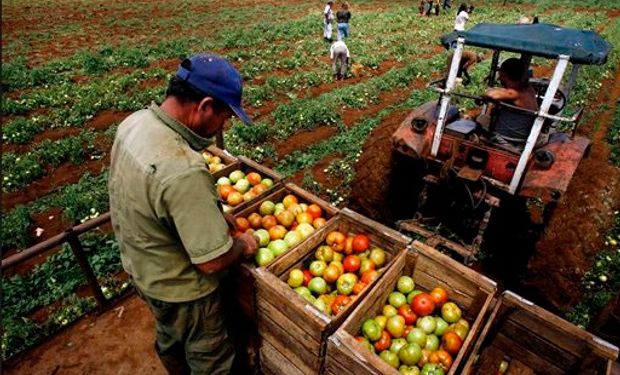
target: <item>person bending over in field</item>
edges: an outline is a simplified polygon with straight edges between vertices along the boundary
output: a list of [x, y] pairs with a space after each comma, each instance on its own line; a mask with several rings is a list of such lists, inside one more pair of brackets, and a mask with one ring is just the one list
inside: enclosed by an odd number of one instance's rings
[[330, 51], [330, 58], [332, 62], [332, 68], [334, 76], [336, 80], [341, 80], [345, 78], [350, 57], [350, 52], [344, 41], [337, 41], [332, 44]]
[[[471, 82], [471, 78], [468, 72], [468, 68], [484, 59], [483, 53], [477, 53], [470, 51], [465, 51], [465, 49], [462, 53], [462, 57], [460, 61], [457, 77], [463, 78], [463, 84], [467, 86]], [[451, 64], [454, 54], [452, 53], [448, 58], [448, 71], [450, 68]]]

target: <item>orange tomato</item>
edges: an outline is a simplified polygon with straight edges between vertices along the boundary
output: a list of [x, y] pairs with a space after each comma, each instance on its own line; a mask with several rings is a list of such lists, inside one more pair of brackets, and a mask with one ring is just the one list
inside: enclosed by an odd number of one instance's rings
[[250, 191], [251, 191], [257, 195], [259, 195], [263, 193], [269, 189], [268, 187], [260, 183], [252, 187]]
[[361, 277], [361, 281], [362, 281], [367, 284], [368, 284], [372, 283], [375, 279], [377, 279], [379, 275], [377, 271], [375, 270], [370, 270], [363, 273], [362, 273]]
[[296, 196], [291, 194], [289, 194], [285, 196], [282, 202], [283, 203], [285, 208], [289, 208], [291, 205], [299, 203], [298, 202], [298, 200]]
[[282, 239], [286, 235], [287, 231], [285, 227], [281, 225], [277, 225], [270, 227], [268, 230], [270, 237], [271, 240], [273, 241], [278, 239]]
[[261, 221], [263, 228], [267, 229], [268, 230], [272, 227], [276, 226], [277, 225], [277, 221], [275, 217], [272, 215], [267, 215], [262, 217]]
[[316, 204], [310, 204], [307, 209], [306, 212], [312, 216], [314, 220], [315, 219], [320, 218], [322, 214], [322, 210], [320, 206]]
[[442, 368], [447, 372], [450, 368], [453, 362], [453, 360], [450, 354], [444, 350], [437, 350], [439, 351], [432, 352], [429, 357], [429, 362], [432, 363], [440, 364]]
[[345, 309], [347, 305], [351, 302], [351, 298], [347, 296], [343, 295], [338, 295], [334, 300], [331, 305], [332, 311], [335, 315], [337, 315]]
[[315, 229], [318, 229], [322, 227], [326, 224], [326, 220], [327, 219], [320, 217], [313, 220], [312, 224]]
[[218, 187], [219, 194], [221, 198], [225, 200], [228, 198], [229, 194], [235, 191], [237, 191], [230, 185], [222, 185]]
[[345, 254], [349, 255], [353, 253], [353, 238], [352, 236], [348, 236], [346, 239], [346, 244], [344, 250]]
[[437, 307], [441, 307], [448, 299], [448, 295], [445, 289], [438, 287], [437, 287], [432, 290], [430, 294], [435, 303]]
[[296, 219], [296, 220], [299, 224], [304, 223], [311, 224], [313, 221], [313, 219], [311, 215], [306, 212], [304, 212], [297, 214]]
[[353, 290], [353, 294], [357, 295], [361, 293], [363, 291], [367, 284], [361, 281], [360, 281], [354, 285]]
[[446, 351], [451, 354], [457, 354], [462, 347], [463, 341], [454, 331], [449, 331], [444, 333], [442, 337], [442, 348]]
[[245, 232], [246, 230], [250, 228], [250, 223], [247, 218], [239, 217], [237, 218], [235, 218], [236, 229], [241, 232]]
[[246, 178], [251, 185], [254, 186], [260, 183], [262, 179], [262, 178], [259, 173], [253, 172], [251, 172], [246, 175]]
[[262, 223], [261, 219], [262, 219], [261, 215], [255, 212], [251, 214], [247, 217], [247, 218], [252, 228], [257, 229], [261, 228], [262, 227]]
[[332, 283], [336, 282], [338, 278], [342, 273], [340, 269], [337, 265], [333, 264], [330, 264], [325, 270], [323, 273], [322, 277], [324, 278], [327, 283]]
[[344, 250], [346, 243], [346, 239], [345, 235], [340, 232], [336, 231], [333, 231], [328, 233], [326, 240], [327, 244], [331, 246], [335, 252], [341, 252]]

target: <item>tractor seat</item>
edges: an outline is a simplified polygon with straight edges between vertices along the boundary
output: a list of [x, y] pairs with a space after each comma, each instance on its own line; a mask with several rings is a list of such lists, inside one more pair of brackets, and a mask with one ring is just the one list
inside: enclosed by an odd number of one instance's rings
[[459, 119], [452, 122], [445, 127], [446, 133], [465, 139], [467, 139], [473, 134], [475, 130], [477, 125], [474, 121], [467, 119]]

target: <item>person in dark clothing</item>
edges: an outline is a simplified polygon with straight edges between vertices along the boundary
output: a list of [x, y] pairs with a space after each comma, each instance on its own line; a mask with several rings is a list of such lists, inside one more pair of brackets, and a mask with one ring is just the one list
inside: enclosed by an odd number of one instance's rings
[[348, 3], [344, 2], [341, 6], [341, 10], [336, 13], [337, 24], [338, 36], [338, 40], [342, 40], [346, 39], [349, 35], [349, 22], [351, 17], [351, 13], [348, 9]]
[[434, 15], [439, 16], [440, 12], [440, 0], [436, 0], [434, 6]]
[[431, 14], [433, 7], [433, 0], [427, 0], [425, 6], [425, 16], [431, 16]]
[[443, 0], [443, 7], [444, 11], [451, 8], [451, 0]]

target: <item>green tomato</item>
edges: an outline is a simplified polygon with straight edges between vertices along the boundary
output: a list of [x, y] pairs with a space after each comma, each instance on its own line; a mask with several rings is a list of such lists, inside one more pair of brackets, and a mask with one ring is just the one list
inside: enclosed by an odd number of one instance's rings
[[378, 323], [373, 319], [367, 319], [362, 325], [362, 333], [365, 337], [371, 341], [376, 341], [380, 339], [383, 331]]
[[427, 365], [426, 363], [422, 369], [421, 374], [422, 375], [445, 375], [445, 371], [443, 369], [439, 364], [435, 364], [427, 363]]
[[388, 298], [388, 303], [397, 309], [401, 306], [405, 304], [406, 304], [406, 296], [403, 294], [399, 292], [391, 292]]
[[432, 334], [431, 334], [427, 336], [426, 344], [423, 348], [432, 351], [430, 352], [438, 350], [440, 343], [439, 339], [436, 335]]
[[407, 336], [407, 341], [410, 343], [415, 343], [419, 345], [421, 347], [425, 347], [425, 346], [427, 342], [427, 335], [425, 331], [419, 328], [414, 328], [409, 331], [409, 332]]
[[406, 365], [411, 366], [415, 365], [422, 357], [422, 350], [418, 344], [413, 343], [409, 343], [400, 349], [398, 356], [401, 362]]
[[415, 286], [414, 280], [411, 277], [407, 276], [402, 276], [398, 279], [397, 283], [397, 287], [398, 291], [406, 295], [414, 290]]
[[398, 354], [401, 348], [407, 344], [407, 340], [406, 340], [403, 338], [397, 338], [392, 340], [391, 345], [389, 349], [391, 351], [394, 353]]
[[442, 336], [445, 332], [449, 325], [447, 322], [440, 317], [435, 317], [436, 323], [436, 327], [434, 331], [434, 334], [438, 336]]
[[399, 357], [398, 355], [388, 350], [384, 350], [379, 355], [381, 359], [382, 359], [392, 367], [394, 368], [398, 368], [400, 364]]

